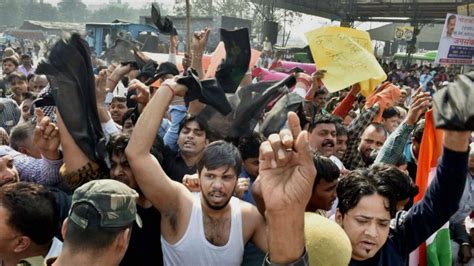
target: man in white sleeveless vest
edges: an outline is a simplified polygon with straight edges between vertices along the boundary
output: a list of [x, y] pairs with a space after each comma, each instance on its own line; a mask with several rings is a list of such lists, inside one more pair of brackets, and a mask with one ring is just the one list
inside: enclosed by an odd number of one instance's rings
[[[139, 186], [145, 195], [161, 213], [161, 237], [164, 261], [165, 265], [241, 265], [244, 246], [250, 239], [265, 253], [270, 249], [271, 263], [290, 263], [299, 262], [307, 258], [304, 248], [303, 229], [304, 225], [303, 212], [311, 194], [311, 189], [316, 173], [308, 147], [307, 132], [300, 133], [301, 129], [273, 135], [261, 146], [262, 189], [267, 211], [265, 215], [268, 225], [268, 229], [263, 217], [254, 206], [232, 196], [236, 185], [242, 162], [238, 149], [222, 140], [209, 144], [205, 149], [197, 166], [200, 179], [201, 192], [193, 194], [182, 184], [171, 180], [166, 174], [159, 163], [149, 152], [162, 118], [173, 96], [184, 96], [188, 88], [169, 80], [161, 86], [148, 104], [138, 121], [126, 150], [126, 154]], [[298, 117], [294, 114], [289, 121], [290, 127], [299, 128]], [[134, 88], [144, 89], [141, 85]]]

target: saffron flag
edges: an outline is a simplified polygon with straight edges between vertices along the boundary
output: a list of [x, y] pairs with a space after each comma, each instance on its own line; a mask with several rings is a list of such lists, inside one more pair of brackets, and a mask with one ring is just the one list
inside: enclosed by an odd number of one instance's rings
[[[430, 183], [435, 176], [438, 160], [442, 152], [442, 142], [443, 134], [442, 130], [435, 129], [432, 113], [432, 109], [425, 114], [425, 127], [420, 148], [416, 180], [416, 182], [419, 188], [419, 193], [414, 200], [415, 203], [422, 199]], [[449, 222], [444, 225], [436, 232], [426, 240], [426, 242], [410, 254], [410, 265], [413, 266], [446, 266], [451, 265], [452, 259], [449, 230]]]

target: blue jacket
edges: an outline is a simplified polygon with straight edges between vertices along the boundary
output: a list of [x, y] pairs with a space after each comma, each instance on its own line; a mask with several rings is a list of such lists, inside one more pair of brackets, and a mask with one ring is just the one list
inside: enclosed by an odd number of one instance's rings
[[351, 260], [349, 265], [354, 266], [364, 265], [391, 266], [399, 266], [408, 264], [409, 254], [445, 224], [449, 219], [458, 209], [460, 200], [463, 193], [467, 175], [468, 157], [468, 152], [457, 152], [444, 148], [442, 156], [438, 164], [435, 177], [428, 188], [423, 199], [412, 207], [406, 212], [398, 213], [390, 230], [389, 236], [386, 242], [373, 258], [363, 261], [359, 261]]

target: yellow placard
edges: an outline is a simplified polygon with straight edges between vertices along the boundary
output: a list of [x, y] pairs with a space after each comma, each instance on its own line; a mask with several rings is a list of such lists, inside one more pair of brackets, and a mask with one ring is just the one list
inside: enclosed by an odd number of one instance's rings
[[307, 39], [316, 65], [318, 70], [326, 70], [327, 72], [322, 80], [329, 91], [334, 92], [344, 89], [356, 83], [360, 83], [362, 95], [367, 96], [373, 92], [377, 85], [386, 80], [387, 76], [374, 56], [370, 35], [366, 32], [344, 27], [324, 27], [305, 33]]

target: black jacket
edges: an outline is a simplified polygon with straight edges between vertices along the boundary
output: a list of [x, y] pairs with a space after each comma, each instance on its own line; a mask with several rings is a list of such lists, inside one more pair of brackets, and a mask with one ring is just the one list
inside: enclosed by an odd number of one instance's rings
[[445, 224], [449, 219], [458, 209], [460, 200], [463, 193], [467, 174], [468, 156], [468, 152], [457, 152], [444, 148], [442, 156], [438, 164], [435, 177], [428, 188], [423, 199], [417, 203], [407, 212], [399, 212], [390, 230], [389, 236], [386, 242], [373, 258], [363, 261], [359, 261], [351, 260], [349, 265], [353, 266], [368, 265], [393, 266], [408, 265], [409, 254]]

